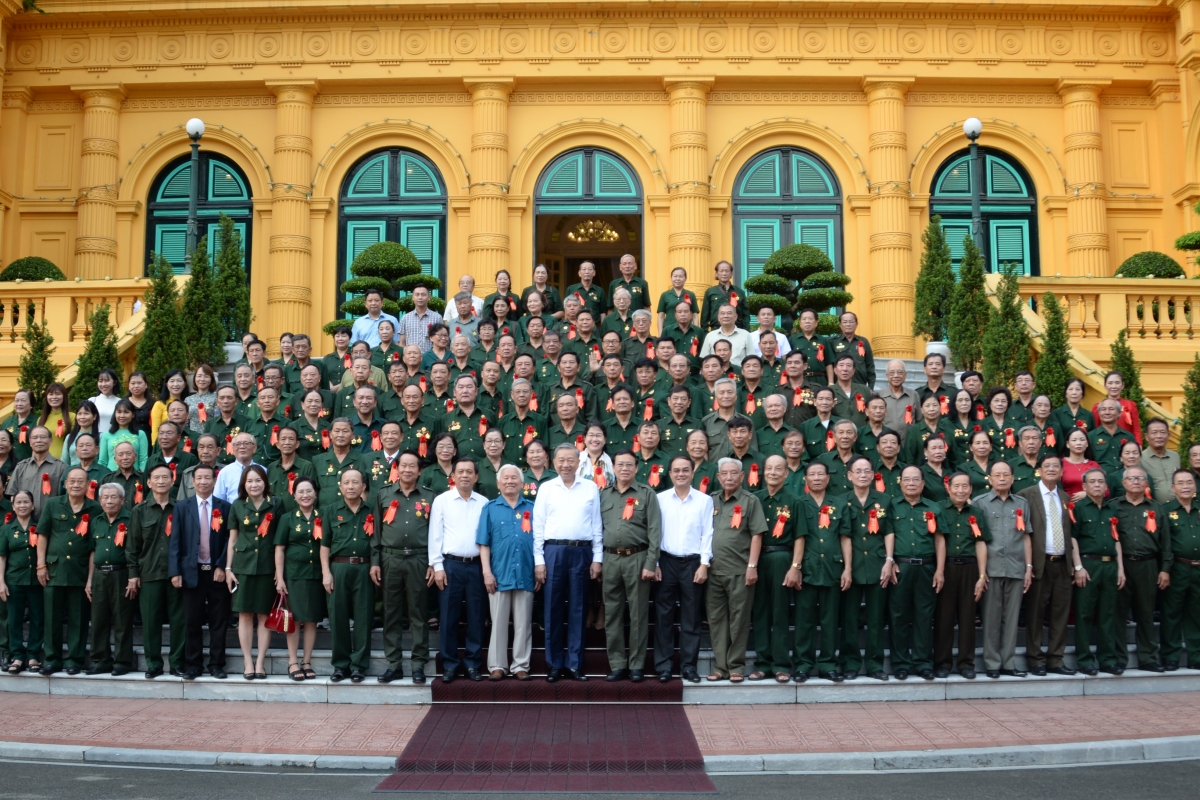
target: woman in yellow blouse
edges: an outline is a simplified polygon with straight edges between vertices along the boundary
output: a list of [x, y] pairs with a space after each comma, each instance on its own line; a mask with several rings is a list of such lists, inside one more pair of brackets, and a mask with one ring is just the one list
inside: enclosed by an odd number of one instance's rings
[[159, 426], [168, 419], [167, 413], [170, 402], [176, 400], [183, 402], [190, 393], [185, 373], [181, 370], [176, 369], [168, 373], [165, 377], [160, 391], [159, 398], [154, 404], [151, 410], [150, 442], [152, 446], [156, 442]]
[[62, 459], [64, 441], [74, 425], [74, 416], [67, 408], [67, 391], [64, 385], [58, 382], [50, 384], [46, 391], [43, 408], [37, 424], [46, 427], [51, 433], [50, 455]]

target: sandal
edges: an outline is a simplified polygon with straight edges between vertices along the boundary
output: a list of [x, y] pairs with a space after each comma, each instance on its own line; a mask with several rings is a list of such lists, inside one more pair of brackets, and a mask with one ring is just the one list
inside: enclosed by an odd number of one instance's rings
[[33, 672], [38, 672], [41, 668], [41, 664], [36, 660], [29, 660], [27, 667], [28, 671]]
[[767, 675], [764, 671], [756, 670], [747, 677], [751, 681], [761, 681], [767, 679]]
[[779, 672], [775, 674], [775, 679], [777, 683], [787, 683], [791, 680], [791, 676], [785, 672]]
[[739, 684], [745, 680], [745, 675], [737, 673], [732, 673], [729, 678], [730, 683]]
[[318, 676], [313, 668], [312, 669], [311, 662], [303, 662], [304, 674], [305, 679], [314, 679]]
[[[299, 682], [304, 680], [304, 670], [299, 668], [299, 664], [293, 662], [289, 664], [289, 677], [294, 681]], [[294, 665], [297, 669], [291, 669]]]
[[706, 677], [709, 682], [715, 682], [719, 681], [724, 680], [724, 677], [719, 673], [714, 672]]
[[23, 671], [25, 663], [19, 660], [14, 660], [9, 665], [6, 671], [10, 674], [15, 675]]

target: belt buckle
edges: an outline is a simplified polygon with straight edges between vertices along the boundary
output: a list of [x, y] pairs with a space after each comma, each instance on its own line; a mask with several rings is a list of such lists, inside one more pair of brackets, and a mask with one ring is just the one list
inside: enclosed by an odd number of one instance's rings
[[211, 564], [199, 564], [199, 571], [212, 571], [213, 567]]
[[631, 548], [618, 549], [618, 555], [625, 556], [629, 556], [633, 555], [633, 550]]

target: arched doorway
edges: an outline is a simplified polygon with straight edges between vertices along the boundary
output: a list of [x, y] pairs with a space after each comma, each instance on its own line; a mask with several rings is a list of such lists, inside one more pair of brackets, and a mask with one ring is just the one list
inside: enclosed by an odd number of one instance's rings
[[[252, 246], [252, 200], [246, 175], [236, 164], [219, 155], [201, 150], [199, 158], [199, 178], [197, 211], [200, 235], [207, 236], [207, 247], [211, 263], [217, 248], [218, 216], [223, 213], [232, 218], [240, 235], [243, 249], [243, 266], [250, 275]], [[171, 264], [177, 275], [190, 272], [187, 256], [187, 221], [192, 167], [190, 155], [184, 155], [170, 162], [156, 177], [151, 185], [147, 203], [146, 249], [148, 269], [150, 252], [160, 254]]]
[[[1036, 191], [1028, 173], [1022, 165], [1006, 153], [992, 148], [979, 147], [985, 179], [981, 184], [981, 212], [983, 228], [983, 251], [985, 270], [998, 273], [1001, 264], [1017, 263], [1025, 275], [1040, 275], [1037, 241]], [[971, 209], [972, 186], [977, 179], [972, 170], [969, 151], [963, 150], [947, 158], [935, 173], [931, 189], [931, 214], [940, 215], [956, 273], [963, 257], [964, 239], [972, 234]]]
[[535, 239], [537, 262], [546, 264], [550, 272], [550, 283], [562, 290], [577, 280], [578, 265], [589, 260], [597, 267], [596, 284], [605, 287], [619, 275], [618, 266], [621, 255], [628, 253], [634, 255], [642, 267], [642, 228], [643, 196], [640, 183], [633, 168], [617, 154], [597, 148], [580, 148], [557, 156], [539, 175], [535, 196]]

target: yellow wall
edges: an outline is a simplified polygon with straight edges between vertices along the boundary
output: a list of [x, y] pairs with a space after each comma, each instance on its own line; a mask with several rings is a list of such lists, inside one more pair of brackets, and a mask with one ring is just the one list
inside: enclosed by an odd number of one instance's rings
[[255, 327], [274, 341], [283, 329], [316, 331], [336, 314], [337, 192], [353, 160], [380, 146], [408, 146], [434, 161], [449, 188], [447, 278], [474, 273], [484, 294], [498, 265], [509, 268], [518, 287], [528, 284], [533, 264], [533, 184], [553, 157], [580, 144], [609, 148], [633, 165], [645, 191], [644, 270], [656, 298], [674, 265], [688, 266], [695, 286], [710, 282], [713, 262], [733, 255], [732, 184], [740, 166], [765, 148], [787, 144], [813, 150], [836, 172], [844, 197], [844, 262], [863, 327], [882, 355], [921, 356], [907, 329], [930, 183], [937, 165], [965, 144], [957, 125], [970, 114], [985, 121], [982, 144], [1007, 151], [1027, 168], [1036, 186], [1042, 275], [1109, 275], [1129, 254], [1149, 248], [1170, 252], [1176, 236], [1199, 225], [1190, 207], [1200, 193], [1192, 45], [1193, 3], [1101, 2], [1073, 12], [1065, 5], [958, 6], [830, 3], [812, 11], [799, 4], [629, 4], [604, 12], [556, 3], [447, 4], [431, 12], [413, 3], [300, 3], [293, 13], [260, 0], [126, 3], [42, 0], [46, 14], [12, 14], [11, 0], [1, 0], [6, 63], [0, 129], [0, 261], [42, 254], [73, 278], [131, 277], [144, 271], [145, 204], [150, 183], [165, 163], [188, 150], [181, 123], [198, 115], [209, 125], [202, 146], [235, 160], [249, 177], [256, 208], [252, 254]]

